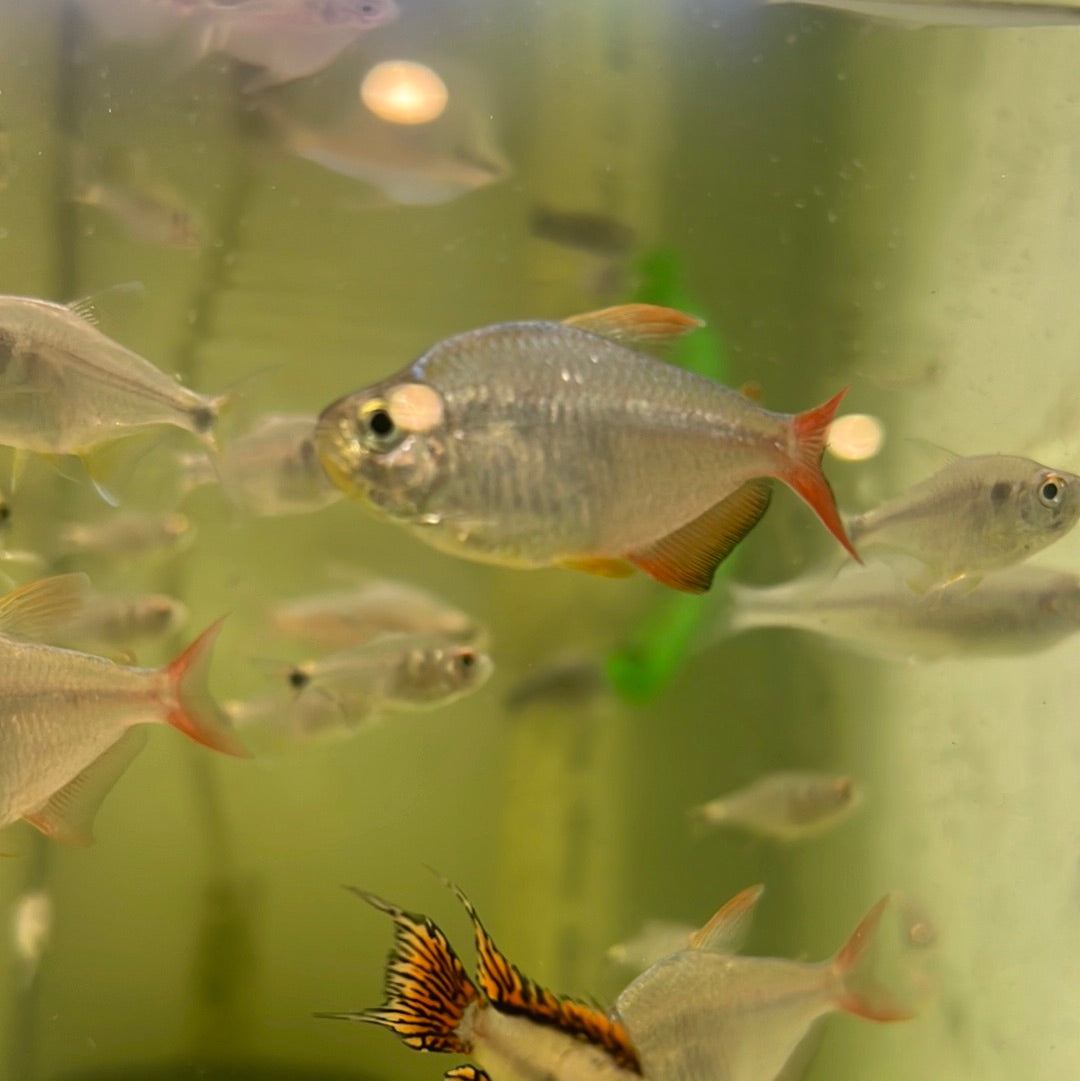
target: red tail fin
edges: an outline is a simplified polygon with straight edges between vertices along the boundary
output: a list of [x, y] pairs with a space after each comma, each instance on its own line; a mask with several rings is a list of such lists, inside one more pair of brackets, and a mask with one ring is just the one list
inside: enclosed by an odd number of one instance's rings
[[857, 1016], [878, 1021], [907, 1020], [915, 1015], [914, 1002], [924, 993], [926, 981], [925, 964], [926, 947], [932, 944], [932, 935], [928, 937], [920, 929], [929, 926], [925, 918], [914, 919], [912, 907], [901, 894], [888, 894], [880, 899], [863, 919], [833, 960], [833, 969], [839, 980], [837, 1006]]
[[210, 693], [207, 684], [208, 670], [214, 643], [224, 620], [220, 619], [210, 626], [167, 666], [166, 671], [170, 684], [174, 690], [175, 702], [167, 717], [168, 722], [193, 740], [215, 750], [238, 757], [250, 757], [250, 753], [233, 737], [227, 718]]
[[827, 439], [828, 429], [848, 388], [843, 389], [828, 402], [794, 417], [792, 423], [795, 446], [786, 472], [780, 478], [802, 497], [815, 512], [826, 527], [857, 562], [862, 560], [846, 533], [838, 511], [832, 490], [820, 466]]

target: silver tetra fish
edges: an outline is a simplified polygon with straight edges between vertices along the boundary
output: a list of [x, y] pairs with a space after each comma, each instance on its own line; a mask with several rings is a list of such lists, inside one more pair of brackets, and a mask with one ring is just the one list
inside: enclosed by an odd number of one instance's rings
[[176, 512], [157, 513], [137, 511], [112, 510], [95, 519], [67, 523], [57, 529], [56, 550], [60, 555], [100, 555], [113, 558], [140, 556], [163, 552], [176, 552], [190, 542], [194, 534], [193, 524], [186, 515]]
[[444, 1075], [452, 1081], [628, 1081], [643, 1076], [638, 1054], [624, 1025], [597, 1008], [556, 995], [529, 979], [497, 949], [465, 895], [453, 888], [472, 921], [478, 958], [475, 980], [471, 979], [441, 930], [427, 917], [409, 913], [355, 887], [353, 893], [395, 921], [395, 943], [386, 972], [386, 1002], [382, 1007], [350, 1013], [323, 1013], [316, 1016], [375, 1024], [393, 1030], [410, 1048], [468, 1056], [476, 1064], [454, 1068]]
[[1040, 565], [1021, 565], [990, 574], [968, 593], [946, 590], [924, 595], [914, 594], [890, 568], [880, 564], [830, 578], [818, 575], [770, 587], [728, 586], [728, 604], [720, 614], [711, 642], [754, 628], [779, 627], [809, 631], [835, 640], [856, 653], [904, 661], [927, 661], [953, 657], [1012, 656], [1045, 650], [1080, 630], [1080, 576]]
[[743, 788], [695, 807], [690, 813], [697, 823], [708, 827], [733, 825], [757, 834], [788, 842], [794, 842], [818, 835], [831, 829], [849, 815], [861, 803], [862, 791], [850, 777], [801, 771], [778, 771], [760, 777]]
[[85, 575], [64, 575], [33, 582], [0, 599], [0, 827], [22, 817], [48, 836], [67, 843], [86, 844], [92, 839], [92, 821], [102, 800], [145, 744], [145, 724], [168, 724], [198, 742], [225, 753], [244, 756], [205, 685], [212, 647], [221, 621], [208, 628], [173, 661], [161, 669], [125, 667], [101, 657], [31, 641], [70, 619], [82, 602], [86, 583]]
[[754, 886], [727, 903], [700, 932], [692, 945], [658, 962], [628, 985], [618, 997], [612, 1016], [622, 1023], [638, 1050], [643, 1074], [652, 1081], [773, 1081], [798, 1075], [787, 1072], [803, 1053], [804, 1040], [820, 1019], [839, 1010], [874, 1021], [902, 1020], [914, 1016], [914, 1002], [922, 990], [918, 959], [924, 948], [912, 936], [907, 922], [911, 909], [899, 895], [886, 895], [872, 908], [834, 958], [816, 964], [764, 957], [741, 957], [733, 954], [762, 890]]
[[158, 640], [180, 627], [187, 618], [187, 607], [176, 598], [163, 594], [90, 593], [80, 611], [58, 632], [57, 643], [82, 647], [124, 648], [149, 640]]
[[1080, 517], [1080, 477], [1021, 457], [1002, 455], [955, 458], [945, 468], [901, 495], [847, 521], [850, 536], [864, 554], [895, 550], [919, 560], [925, 566], [909, 582], [918, 592], [963, 581], [970, 588], [984, 574], [1022, 561], [1068, 533]]
[[628, 305], [556, 322], [504, 322], [441, 341], [409, 367], [372, 387], [348, 395], [323, 410], [314, 441], [328, 475], [348, 493], [440, 549], [465, 558], [524, 569], [560, 565], [621, 577], [635, 565], [668, 586], [694, 593], [709, 589], [716, 566], [764, 515], [772, 492], [767, 477], [778, 477], [803, 497], [839, 541], [854, 555], [820, 465], [827, 429], [842, 396], [799, 416], [768, 412], [733, 390], [630, 348], [672, 340], [701, 325], [695, 317], [649, 305]]
[[215, 450], [214, 429], [225, 398], [204, 396], [185, 387], [140, 356], [111, 340], [72, 308], [33, 298], [5, 296], [0, 297], [0, 444], [45, 455], [87, 455], [97, 447], [146, 428], [161, 425], [177, 427], [195, 434], [210, 448]]

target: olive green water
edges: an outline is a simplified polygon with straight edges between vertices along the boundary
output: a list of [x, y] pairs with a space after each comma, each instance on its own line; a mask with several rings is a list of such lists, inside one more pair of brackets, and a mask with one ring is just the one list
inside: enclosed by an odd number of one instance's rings
[[[160, 729], [100, 812], [93, 848], [62, 850], [19, 825], [3, 834], [0, 1077], [15, 1081], [91, 1078], [434, 1078], [452, 1061], [411, 1053], [386, 1032], [312, 1019], [312, 1012], [377, 1004], [390, 925], [338, 887], [351, 882], [435, 917], [468, 958], [468, 925], [425, 864], [461, 883], [512, 960], [549, 987], [611, 1003], [621, 984], [603, 951], [650, 917], [704, 921], [723, 900], [755, 881], [768, 888], [751, 944], [755, 952], [819, 958], [832, 952], [877, 895], [900, 886], [921, 899], [940, 930], [939, 993], [916, 1022], [887, 1027], [833, 1019], [810, 1075], [813, 1079], [1069, 1077], [1080, 1067], [1075, 1025], [1080, 947], [1075, 648], [1025, 660], [903, 667], [855, 658], [796, 634], [758, 632], [691, 659], [650, 704], [599, 711], [563, 707], [506, 716], [504, 692], [549, 655], [572, 647], [604, 657], [650, 626], [668, 595], [646, 579], [611, 582], [563, 572], [514, 572], [451, 560], [345, 504], [299, 518], [245, 519], [209, 489], [182, 504], [199, 526], [195, 544], [175, 559], [100, 569], [101, 582], [176, 590], [193, 610], [184, 637], [228, 610], [212, 678], [220, 698], [253, 692], [266, 672], [265, 602], [323, 587], [338, 564], [409, 579], [440, 592], [490, 625], [497, 676], [475, 696], [436, 713], [401, 715], [351, 741], [248, 762], [225, 760]], [[907, 435], [965, 453], [1024, 452], [1076, 471], [1077, 187], [1080, 171], [1080, 36], [1070, 30], [904, 30], [811, 10], [635, 0], [400, 0], [401, 19], [366, 36], [325, 72], [284, 92], [318, 110], [378, 59], [406, 57], [462, 74], [465, 151], [480, 157], [498, 150], [513, 166], [507, 179], [437, 206], [396, 206], [361, 184], [280, 152], [257, 127], [235, 71], [221, 58], [173, 76], [163, 51], [96, 40], [75, 11], [43, 0], [6, 0], [0, 9], [0, 121], [10, 136], [9, 184], [0, 194], [0, 292], [66, 300], [129, 281], [142, 291], [102, 297], [102, 330], [203, 391], [236, 388], [235, 426], [268, 410], [310, 410], [392, 371], [443, 335], [502, 319], [562, 316], [632, 296], [641, 257], [663, 249], [721, 343], [731, 383], [759, 381], [771, 407], [801, 409], [852, 383], [848, 407], [881, 415], [890, 436], [884, 456], [864, 466], [826, 463], [842, 506], [864, 506], [930, 470]], [[851, 771], [869, 791], [863, 811], [828, 837], [787, 850], [738, 835], [691, 836], [685, 809], [771, 769], [788, 767]], [[133, 239], [103, 212], [67, 201], [74, 143], [136, 151], [201, 214], [209, 241], [201, 252], [172, 251]], [[786, 490], [740, 553], [736, 574], [761, 581], [789, 578], [830, 550], [830, 538]], [[534, 204], [609, 214], [635, 228], [635, 250], [616, 265], [529, 235]], [[45, 543], [57, 519], [99, 512], [94, 494], [36, 462], [16, 495], [12, 547]], [[12, 901], [29, 888], [47, 889], [56, 908], [52, 939], [31, 982], [21, 978], [7, 931]], [[150, 444], [131, 498], [161, 506]], [[1051, 561], [1076, 566], [1074, 538]], [[163, 662], [181, 640], [138, 659]]]

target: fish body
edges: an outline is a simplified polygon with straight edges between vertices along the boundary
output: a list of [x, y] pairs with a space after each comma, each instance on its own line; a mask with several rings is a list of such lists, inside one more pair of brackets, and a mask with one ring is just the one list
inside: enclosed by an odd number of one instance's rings
[[1069, 26], [1080, 23], [1080, 8], [1071, 3], [1028, 3], [1021, 0], [764, 0], [765, 3], [796, 3], [848, 13], [872, 20], [913, 29], [933, 27], [969, 27], [982, 29]]
[[176, 598], [163, 594], [132, 594], [96, 593], [88, 595], [81, 609], [67, 625], [61, 629], [58, 639], [61, 643], [82, 647], [93, 646], [116, 648], [151, 639], [159, 639], [180, 627], [187, 618], [187, 607]]
[[312, 512], [339, 500], [343, 494], [328, 479], [316, 456], [313, 441], [315, 417], [299, 414], [270, 414], [261, 418], [248, 432], [229, 441], [221, 452], [216, 464], [207, 458], [186, 457], [182, 460], [187, 490], [220, 480], [226, 495], [233, 504], [252, 515], [270, 517]]
[[84, 455], [98, 446], [151, 426], [168, 425], [190, 431], [213, 448], [213, 430], [224, 399], [201, 395], [185, 387], [141, 357], [110, 339], [69, 307], [33, 298], [5, 296], [0, 297], [0, 444], [38, 453]]
[[374, 1010], [318, 1016], [366, 1022], [388, 1028], [414, 1049], [467, 1055], [476, 1065], [456, 1068], [446, 1075], [459, 1081], [631, 1081], [642, 1076], [636, 1052], [623, 1025], [594, 1007], [555, 995], [526, 977], [499, 952], [464, 895], [455, 890], [473, 921], [478, 957], [476, 980], [471, 980], [443, 933], [429, 918], [408, 913], [362, 890], [352, 891], [395, 921], [396, 939], [387, 972], [385, 1006]]
[[[127, 667], [96, 656], [0, 632], [0, 827], [22, 817], [46, 834], [71, 843], [88, 843], [98, 804], [141, 748], [144, 736], [133, 728], [148, 724], [170, 724], [195, 740], [227, 753], [244, 754], [228, 732], [221, 713], [205, 688], [205, 677], [220, 622], [207, 630], [174, 661], [162, 669]], [[67, 604], [82, 575], [66, 575], [34, 582], [8, 595], [0, 603], [0, 628], [30, 634], [43, 611], [63, 624], [77, 606]]]
[[778, 771], [760, 777], [743, 788], [701, 805], [692, 812], [696, 820], [705, 825], [734, 825], [758, 834], [789, 842], [801, 840], [827, 831], [852, 812], [861, 800], [861, 791], [850, 777], [800, 771]]
[[1080, 516], [1080, 477], [1025, 458], [1002, 454], [956, 458], [940, 471], [896, 498], [849, 520], [848, 531], [861, 552], [898, 551], [917, 559], [926, 567], [912, 582], [923, 589], [936, 585], [947, 585], [965, 579], [972, 585], [984, 573], [1018, 563], [1071, 531]]
[[618, 258], [627, 255], [632, 249], [635, 242], [635, 233], [632, 227], [612, 216], [596, 212], [559, 210], [539, 203], [531, 211], [529, 224], [530, 232], [535, 236], [569, 248], [605, 258]]
[[[908, 992], [909, 928], [900, 925], [908, 910], [888, 895], [878, 902], [833, 959], [815, 964], [776, 958], [742, 957], [729, 952], [727, 936], [711, 937], [708, 924], [694, 946], [659, 961], [629, 984], [618, 997], [613, 1015], [625, 1026], [639, 1052], [643, 1074], [653, 1081], [778, 1081], [819, 1019], [839, 1009], [878, 1022], [912, 1017], [911, 1005], [900, 995]], [[723, 924], [723, 908], [710, 923]], [[740, 897], [726, 905], [741, 909]]]
[[664, 920], [649, 920], [642, 925], [638, 932], [627, 939], [612, 945], [606, 952], [606, 958], [614, 964], [640, 973], [665, 957], [687, 948], [695, 931], [694, 926], [686, 923]]
[[158, 246], [196, 252], [203, 246], [203, 227], [196, 214], [177, 193], [168, 188], [160, 186], [115, 183], [104, 180], [96, 180], [77, 190], [75, 200], [88, 206], [96, 207], [115, 220], [133, 239]]
[[67, 523], [57, 530], [57, 550], [64, 555], [88, 554], [133, 557], [163, 551], [176, 551], [192, 540], [194, 527], [186, 515], [176, 512], [158, 513], [114, 510], [97, 519]]
[[829, 637], [862, 654], [901, 660], [934, 660], [948, 657], [1021, 655], [1047, 649], [1080, 630], [1080, 576], [1042, 566], [1021, 565], [990, 574], [968, 593], [945, 590], [923, 595], [915, 594], [888, 566], [877, 565], [832, 578], [815, 576], [771, 587], [730, 586], [730, 607], [722, 614], [713, 638], [761, 627], [796, 628]]
[[271, 610], [271, 620], [278, 630], [327, 646], [358, 646], [384, 635], [396, 634], [428, 636], [459, 644], [481, 644], [487, 635], [483, 627], [466, 613], [449, 605], [440, 598], [411, 584], [391, 579], [368, 581], [354, 588], [315, 594], [280, 603]]
[[569, 565], [608, 575], [626, 574], [631, 562], [672, 587], [698, 592], [708, 588], [717, 564], [763, 515], [771, 493], [765, 478], [777, 477], [798, 491], [852, 554], [820, 465], [825, 433], [840, 398], [799, 416], [769, 412], [719, 383], [663, 363], [622, 343], [683, 334], [700, 324], [694, 318], [644, 304], [576, 317], [573, 324], [541, 321], [497, 324], [441, 341], [407, 368], [375, 386], [348, 395], [324, 409], [315, 434], [316, 449], [330, 477], [346, 491], [439, 549], [470, 559], [523, 568]]

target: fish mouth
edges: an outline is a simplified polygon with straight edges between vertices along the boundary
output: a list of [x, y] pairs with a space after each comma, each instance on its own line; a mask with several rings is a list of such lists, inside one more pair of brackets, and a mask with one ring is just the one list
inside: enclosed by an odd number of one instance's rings
[[316, 456], [324, 472], [333, 484], [351, 498], [365, 500], [368, 496], [369, 486], [363, 482], [360, 471], [361, 447], [350, 428], [342, 402], [337, 402], [328, 407], [320, 416], [316, 425], [312, 440]]

